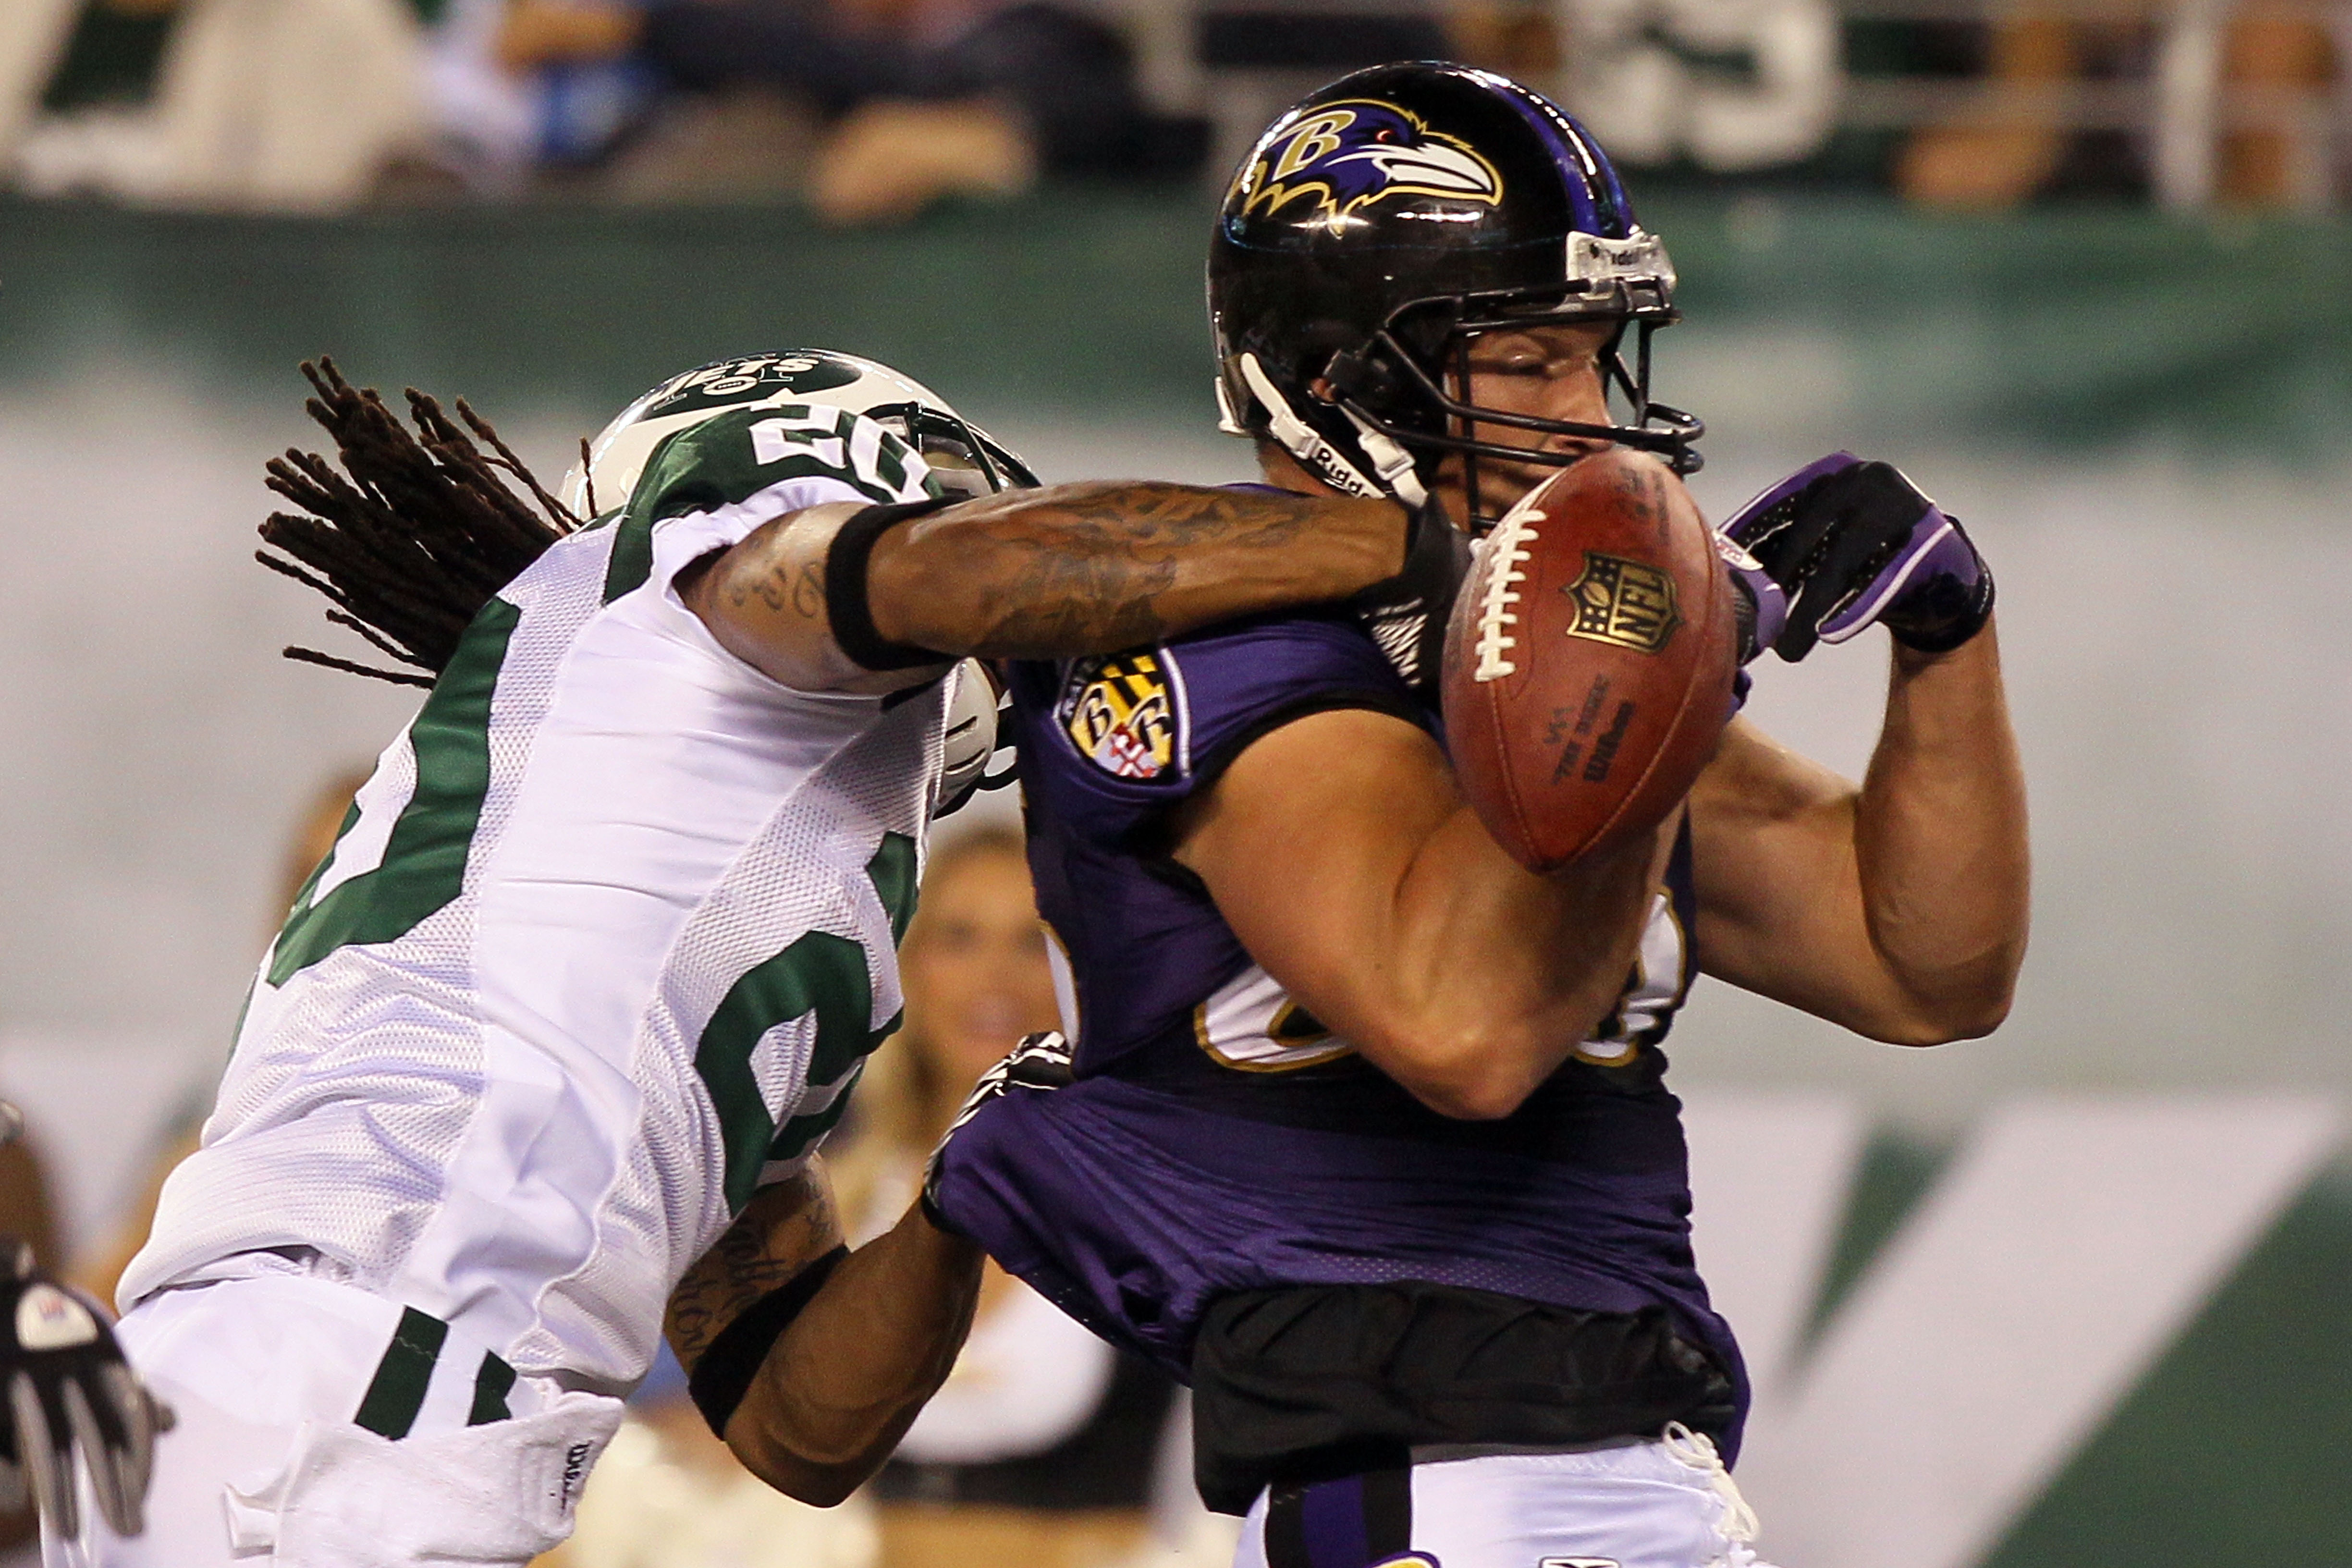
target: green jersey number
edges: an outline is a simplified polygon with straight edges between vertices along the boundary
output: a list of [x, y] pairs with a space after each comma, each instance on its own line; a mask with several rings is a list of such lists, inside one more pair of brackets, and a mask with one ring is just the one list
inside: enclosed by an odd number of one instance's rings
[[[698, 1041], [695, 1063], [719, 1120], [725, 1153], [725, 1189], [730, 1212], [740, 1211], [753, 1194], [767, 1163], [797, 1159], [809, 1151], [840, 1121], [867, 1055], [899, 1026], [897, 1016], [877, 1028], [871, 1026], [873, 1001], [866, 951], [855, 940], [812, 931], [741, 976], [721, 1001]], [[813, 1088], [839, 1085], [828, 1104], [815, 1112], [776, 1120], [761, 1093], [751, 1061], [755, 1048], [770, 1029], [814, 1012], [815, 1041], [803, 1082]], [[917, 898], [915, 842], [906, 835], [887, 832], [866, 870], [890, 918], [894, 942], [903, 935]]]
[[[278, 987], [344, 945], [388, 942], [404, 935], [458, 897], [490, 777], [488, 722], [498, 677], [521, 611], [495, 597], [478, 616], [409, 730], [418, 783], [395, 821], [378, 865], [341, 881], [321, 898], [316, 889], [334, 854], [310, 874], [271, 952], [267, 982]], [[355, 803], [337, 836], [338, 854], [362, 815]]]

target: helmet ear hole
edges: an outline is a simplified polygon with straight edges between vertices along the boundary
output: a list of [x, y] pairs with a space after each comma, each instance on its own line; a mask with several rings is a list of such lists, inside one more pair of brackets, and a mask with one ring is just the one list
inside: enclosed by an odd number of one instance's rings
[[1328, 363], [1322, 379], [1338, 394], [1367, 405], [1381, 406], [1395, 389], [1394, 377], [1371, 361], [1361, 350], [1336, 353]]
[[1334, 355], [1324, 375], [1334, 392], [1361, 407], [1389, 418], [1418, 421], [1422, 417], [1418, 390], [1412, 377], [1396, 363], [1397, 348], [1380, 337], [1357, 349]]

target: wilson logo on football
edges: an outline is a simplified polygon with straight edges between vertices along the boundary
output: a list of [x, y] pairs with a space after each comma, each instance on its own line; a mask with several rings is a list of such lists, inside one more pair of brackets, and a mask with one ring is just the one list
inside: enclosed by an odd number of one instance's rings
[[1272, 139], [1243, 175], [1246, 194], [1240, 213], [1277, 215], [1306, 203], [1302, 216], [1339, 231], [1349, 216], [1368, 205], [1394, 197], [1416, 195], [1496, 205], [1502, 195], [1502, 177], [1491, 163], [1461, 140], [1429, 130], [1418, 117], [1396, 106], [1373, 100], [1346, 100], [1319, 109]]
[[1058, 713], [1065, 729], [1082, 754], [1100, 769], [1122, 779], [1151, 779], [1170, 770], [1176, 759], [1181, 713], [1167, 671], [1158, 655], [1146, 652], [1084, 662], [1073, 672]]
[[1587, 551], [1580, 575], [1563, 589], [1576, 607], [1576, 617], [1567, 635], [1653, 654], [1664, 648], [1681, 623], [1673, 577], [1656, 567], [1625, 558]]

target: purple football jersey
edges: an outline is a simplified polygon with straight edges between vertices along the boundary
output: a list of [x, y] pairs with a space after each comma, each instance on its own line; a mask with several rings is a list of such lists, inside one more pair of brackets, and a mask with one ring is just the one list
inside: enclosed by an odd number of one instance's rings
[[1372, 709], [1436, 731], [1376, 647], [1351, 619], [1308, 614], [1244, 621], [1108, 658], [1015, 665], [1010, 674], [1038, 905], [1066, 961], [1078, 1081], [1055, 1092], [1014, 1092], [985, 1107], [946, 1149], [939, 1194], [945, 1214], [1009, 1268], [1098, 1333], [1186, 1373], [1200, 1315], [1218, 1295], [1270, 1286], [1427, 1280], [1574, 1308], [1627, 1312], [1663, 1303], [1687, 1333], [1739, 1367], [1731, 1332], [1711, 1308], [1689, 1251], [1687, 1167], [1677, 1102], [1663, 1083], [1662, 1039], [1694, 973], [1688, 834], [1677, 847], [1620, 1008], [1516, 1114], [1497, 1121], [1454, 1121], [1426, 1109], [1288, 999], [1243, 948], [1199, 880], [1170, 858], [1171, 813], [1268, 731], [1318, 710]]

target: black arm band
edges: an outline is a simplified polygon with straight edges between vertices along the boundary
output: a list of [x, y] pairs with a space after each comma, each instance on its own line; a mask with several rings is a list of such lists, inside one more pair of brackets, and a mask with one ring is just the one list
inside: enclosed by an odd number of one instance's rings
[[873, 622], [866, 591], [869, 558], [882, 533], [899, 522], [932, 512], [952, 503], [950, 499], [941, 498], [909, 503], [871, 506], [843, 521], [828, 551], [824, 577], [826, 610], [834, 641], [853, 662], [871, 671], [889, 671], [946, 662], [945, 655], [892, 641], [882, 637]]
[[688, 1377], [688, 1394], [715, 1434], [724, 1440], [727, 1424], [742, 1401], [770, 1350], [850, 1252], [846, 1247], [838, 1245], [780, 1287], [756, 1301], [716, 1336]]

